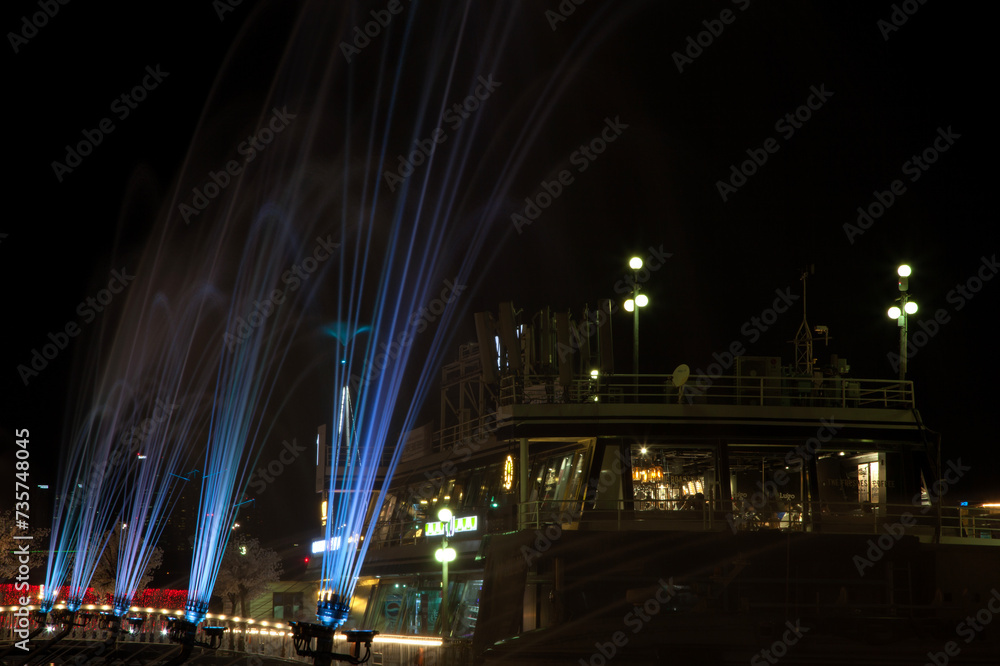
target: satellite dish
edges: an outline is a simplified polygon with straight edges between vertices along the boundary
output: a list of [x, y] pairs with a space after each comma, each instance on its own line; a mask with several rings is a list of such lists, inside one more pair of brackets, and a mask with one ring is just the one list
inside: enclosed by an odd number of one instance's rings
[[672, 383], [674, 387], [680, 387], [684, 385], [690, 376], [690, 368], [685, 364], [681, 364], [675, 368], [672, 375]]

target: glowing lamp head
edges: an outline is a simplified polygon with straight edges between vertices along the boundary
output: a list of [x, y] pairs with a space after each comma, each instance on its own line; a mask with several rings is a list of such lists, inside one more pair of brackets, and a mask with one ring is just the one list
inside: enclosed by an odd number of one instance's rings
[[453, 548], [450, 547], [446, 548], [442, 548], [435, 551], [435, 559], [439, 562], [443, 563], [447, 562], [451, 562], [455, 560], [457, 556], [456, 552]]
[[643, 262], [641, 258], [636, 256], [637, 257], [632, 257], [629, 261], [629, 267], [633, 270], [638, 270], [642, 268]]
[[902, 312], [899, 307], [893, 306], [888, 309], [888, 314], [889, 318], [894, 319], [898, 319], [901, 315]]
[[346, 622], [349, 612], [349, 603], [343, 600], [339, 594], [334, 593], [328, 595], [329, 598], [320, 600], [317, 605], [317, 618], [323, 626], [337, 628]]
[[196, 625], [202, 621], [207, 613], [208, 609], [208, 602], [200, 602], [191, 600], [186, 603], [185, 608], [185, 619], [189, 622]]
[[904, 306], [904, 309], [907, 314], [913, 314], [917, 312], [918, 306], [916, 302], [912, 301], [907, 301]]
[[897, 274], [901, 277], [907, 277], [911, 275], [911, 266], [904, 264], [899, 266], [897, 270]]
[[629, 299], [624, 302], [624, 309], [628, 312], [633, 312], [635, 308], [635, 302], [631, 299]]
[[446, 507], [440, 509], [437, 514], [438, 519], [442, 522], [446, 523], [451, 521], [453, 517], [451, 510]]
[[649, 301], [648, 297], [644, 294], [638, 294], [635, 299], [636, 305], [641, 308], [647, 306]]
[[129, 600], [121, 598], [115, 597], [114, 602], [113, 612], [116, 617], [121, 617], [128, 611], [130, 607]]

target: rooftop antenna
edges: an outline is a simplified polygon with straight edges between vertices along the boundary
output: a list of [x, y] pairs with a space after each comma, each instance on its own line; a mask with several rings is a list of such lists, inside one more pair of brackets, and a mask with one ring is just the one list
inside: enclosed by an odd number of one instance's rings
[[807, 320], [807, 311], [806, 288], [808, 276], [814, 274], [814, 265], [810, 264], [802, 273], [800, 279], [802, 283], [802, 298], [803, 318], [795, 337], [791, 342], [795, 345], [795, 368], [797, 373], [806, 376], [812, 376], [814, 363], [812, 331]]

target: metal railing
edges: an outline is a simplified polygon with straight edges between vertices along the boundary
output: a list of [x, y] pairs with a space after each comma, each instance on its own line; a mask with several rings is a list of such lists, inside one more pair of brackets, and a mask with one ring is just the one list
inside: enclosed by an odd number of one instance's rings
[[[1000, 543], [1000, 513], [957, 506], [915, 506], [911, 504], [870, 504], [846, 502], [815, 502], [785, 510], [767, 505], [758, 507], [738, 501], [702, 500], [689, 498], [658, 500], [547, 500], [522, 503], [517, 506], [517, 513], [481, 514], [476, 535], [495, 534], [518, 530], [535, 530], [551, 525], [572, 525], [571, 529], [693, 531], [732, 530], [738, 532], [776, 530], [815, 532], [831, 534], [881, 534], [888, 528], [896, 532], [896, 525], [902, 526], [905, 534], [915, 535], [926, 541], [940, 541], [941, 537], [972, 543]], [[370, 548], [376, 549], [418, 544], [427, 540], [420, 522], [378, 522]]]
[[438, 430], [434, 434], [432, 448], [432, 452], [449, 451], [457, 447], [464, 449], [473, 449], [489, 438], [489, 434], [495, 429], [495, 414], [490, 414], [467, 421]]
[[[284, 662], [311, 664], [316, 663], [313, 657], [299, 656], [294, 648], [287, 621], [273, 620], [270, 628], [252, 624], [215, 620], [213, 624], [226, 626], [221, 646], [208, 657], [209, 663], [243, 664]], [[409, 664], [416, 663], [417, 658], [442, 666], [472, 664], [471, 640], [449, 639], [443, 642], [420, 642], [420, 638], [436, 638], [436, 636], [391, 636], [383, 634], [376, 637], [372, 647], [373, 663]], [[123, 630], [117, 634], [114, 650], [122, 649], [117, 663], [163, 663], [175, 653], [176, 646], [162, 630], [162, 622], [132, 634]], [[47, 654], [43, 663], [82, 663], [106, 657], [102, 650], [93, 650], [106, 642], [112, 633], [99, 629], [95, 619], [70, 632], [57, 651]], [[18, 622], [12, 609], [0, 612], [0, 652], [19, 639], [12, 629]], [[33, 642], [31, 651], [26, 653], [16, 648], [3, 663], [13, 666], [36, 661], [38, 644]], [[350, 652], [350, 646], [341, 632], [334, 635], [332, 651], [343, 654]], [[51, 631], [39, 635], [39, 644], [52, 637]], [[198, 641], [204, 637], [199, 630]], [[31, 629], [36, 626], [32, 620]]]
[[609, 403], [736, 405], [804, 407], [855, 407], [893, 409], [912, 409], [915, 404], [912, 382], [895, 380], [797, 377], [726, 376], [691, 375], [681, 388], [673, 386], [673, 375], [616, 375], [576, 378], [566, 385], [561, 384], [558, 375], [505, 376], [501, 380], [500, 405], [529, 404]]
[[842, 534], [881, 534], [887, 527], [894, 531], [900, 525], [905, 533], [936, 541], [941, 537], [975, 540], [994, 540], [1000, 546], [1000, 515], [987, 510], [953, 506], [814, 502], [786, 510], [766, 505], [759, 507], [735, 501], [687, 499], [653, 500], [539, 501], [520, 504], [521, 529], [536, 529], [554, 524], [574, 524], [576, 529], [610, 529], [621, 530], [654, 529], [696, 531], [726, 529], [738, 531], [786, 530]]
[[[121, 654], [130, 656], [145, 646], [146, 655], [165, 654], [176, 647], [168, 635], [166, 617], [171, 616], [183, 616], [183, 610], [157, 611], [134, 608], [129, 613], [129, 617], [143, 617], [141, 627], [133, 631], [126, 628], [114, 633], [101, 626], [101, 617], [95, 609], [89, 609], [89, 613], [81, 612], [77, 619], [78, 624], [72, 629], [60, 645], [61, 651], [81, 654], [91, 646], [98, 646], [114, 636], [115, 649], [127, 650]], [[311, 660], [296, 656], [287, 621], [272, 618], [268, 620], [237, 620], [230, 618], [223, 620], [216, 616], [205, 622], [225, 627], [221, 646], [214, 654], [220, 657], [226, 656], [234, 662], [240, 655], [255, 655], [313, 664]], [[12, 631], [17, 621], [13, 607], [0, 614], [0, 648], [18, 639]], [[53, 631], [46, 631], [38, 636], [38, 642], [31, 644], [33, 648], [53, 637], [54, 633], [60, 630], [58, 622], [52, 621]], [[10, 661], [11, 664], [31, 662], [35, 656], [33, 652], [26, 654], [24, 662]], [[55, 652], [43, 662], [57, 661]], [[37, 625], [34, 616], [29, 625], [33, 630]], [[89, 655], [88, 659], [102, 656], [99, 652]], [[203, 640], [205, 635], [198, 631], [198, 640]], [[123, 619], [115, 619], [121, 624], [127, 626]], [[162, 646], [159, 651], [154, 646]]]

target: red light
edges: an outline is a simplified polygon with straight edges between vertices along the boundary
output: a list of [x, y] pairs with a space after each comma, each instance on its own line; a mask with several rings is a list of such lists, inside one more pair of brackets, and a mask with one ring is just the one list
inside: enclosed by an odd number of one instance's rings
[[304, 561], [307, 565], [309, 561], [309, 557], [305, 557], [304, 560]]

